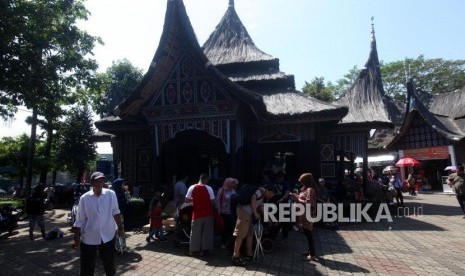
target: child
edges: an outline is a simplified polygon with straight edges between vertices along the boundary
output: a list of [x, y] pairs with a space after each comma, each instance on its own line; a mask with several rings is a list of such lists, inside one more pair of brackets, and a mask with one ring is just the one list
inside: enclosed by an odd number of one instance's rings
[[153, 202], [152, 208], [150, 212], [150, 226], [149, 235], [146, 239], [147, 242], [150, 242], [153, 238], [154, 234], [158, 241], [164, 241], [168, 240], [164, 236], [163, 226], [162, 221], [162, 213], [161, 202], [162, 201], [158, 200], [155, 202]]

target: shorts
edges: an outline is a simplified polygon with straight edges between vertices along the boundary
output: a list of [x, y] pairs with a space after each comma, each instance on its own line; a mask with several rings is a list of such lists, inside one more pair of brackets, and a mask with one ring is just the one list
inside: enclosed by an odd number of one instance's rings
[[44, 220], [43, 215], [29, 215], [29, 227], [34, 227], [36, 223], [37, 223], [39, 227], [44, 227]]
[[253, 230], [252, 219], [252, 214], [249, 213], [244, 210], [241, 206], [237, 206], [236, 210], [237, 214], [237, 219], [236, 224], [233, 235], [234, 236], [244, 239], [248, 236], [252, 236], [253, 235], [252, 230]]

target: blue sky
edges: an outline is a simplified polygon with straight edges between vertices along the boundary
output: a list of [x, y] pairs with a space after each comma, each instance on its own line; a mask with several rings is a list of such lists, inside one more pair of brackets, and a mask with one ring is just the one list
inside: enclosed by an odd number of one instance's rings
[[[281, 71], [295, 75], [296, 87], [300, 91], [305, 82], [321, 76], [330, 81], [335, 81], [341, 78], [355, 65], [362, 68], [368, 58], [371, 35], [371, 16], [374, 20], [379, 58], [386, 62], [401, 60], [407, 57], [415, 58], [422, 54], [427, 58], [465, 59], [465, 1], [459, 0], [235, 0], [236, 10], [256, 45], [263, 51], [280, 59]], [[106, 45], [96, 47], [94, 58], [99, 62], [101, 72], [111, 65], [112, 61], [127, 58], [136, 66], [146, 71], [158, 45], [163, 26], [167, 0], [88, 0], [84, 3], [91, 14], [88, 21], [79, 24], [91, 34], [101, 37]], [[229, 0], [183, 0], [200, 45], [204, 43], [226, 11]], [[15, 136], [23, 132], [30, 133], [29, 127], [24, 123], [25, 113], [19, 113], [13, 125], [2, 125], [0, 136]], [[98, 150], [107, 153], [109, 148]]]
[[[374, 19], [379, 58], [386, 62], [401, 60], [407, 57], [415, 58], [422, 54], [427, 58], [465, 59], [465, 15], [465, 1], [459, 0], [316, 0], [235, 0], [236, 10], [256, 45], [265, 52], [280, 59], [281, 70], [295, 76], [296, 88], [300, 90], [305, 81], [310, 81], [317, 76], [322, 76], [331, 81], [339, 79], [355, 65], [362, 68], [368, 56], [370, 45], [371, 19], [372, 15]], [[102, 70], [110, 66], [113, 60], [126, 58], [145, 72], [156, 50], [162, 30], [167, 0], [86, 0], [86, 6], [93, 15], [82, 26], [94, 35], [100, 36], [106, 45], [97, 47], [95, 53]], [[200, 45], [202, 45], [219, 22], [227, 8], [229, 0], [183, 0]]]

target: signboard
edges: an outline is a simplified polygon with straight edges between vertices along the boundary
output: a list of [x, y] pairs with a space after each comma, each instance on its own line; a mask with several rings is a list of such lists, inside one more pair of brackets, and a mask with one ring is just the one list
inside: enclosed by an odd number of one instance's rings
[[422, 160], [441, 159], [449, 159], [450, 156], [448, 146], [441, 146], [439, 147], [422, 148], [418, 149], [407, 149], [403, 150], [404, 154], [405, 157], [409, 157], [414, 158], [418, 160]]

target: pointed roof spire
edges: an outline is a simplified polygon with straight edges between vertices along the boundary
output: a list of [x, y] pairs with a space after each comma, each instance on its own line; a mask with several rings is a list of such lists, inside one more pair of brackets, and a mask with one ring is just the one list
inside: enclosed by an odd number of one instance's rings
[[374, 16], [372, 16], [371, 19], [372, 23], [371, 24], [372, 28], [371, 35], [372, 41], [373, 41], [377, 40], [375, 39], [375, 35], [374, 20]]
[[362, 69], [351, 87], [338, 99], [335, 102], [339, 104], [349, 106], [349, 112], [347, 116], [343, 118], [342, 123], [379, 123], [385, 125], [392, 125], [389, 105], [388, 100], [385, 96], [381, 75], [377, 51], [376, 42], [374, 38], [374, 17], [372, 17], [372, 36], [371, 47], [368, 59], [365, 64], [365, 68]]
[[205, 54], [214, 65], [223, 64], [240, 63], [244, 62], [274, 60], [272, 56], [260, 50], [254, 43], [247, 30], [240, 19], [234, 8], [234, 0], [229, 0], [229, 7], [220, 22], [216, 27], [214, 31], [203, 45], [203, 49]]

